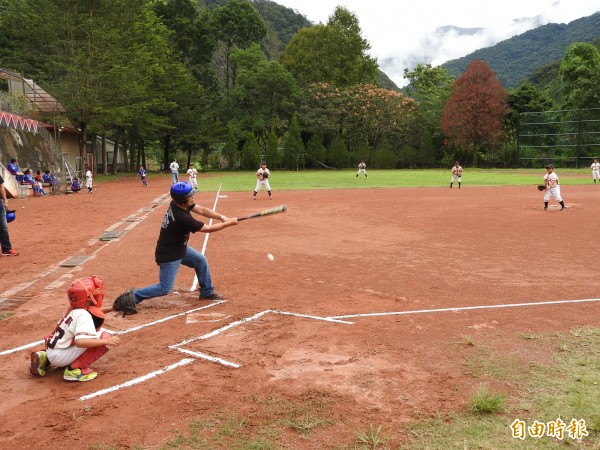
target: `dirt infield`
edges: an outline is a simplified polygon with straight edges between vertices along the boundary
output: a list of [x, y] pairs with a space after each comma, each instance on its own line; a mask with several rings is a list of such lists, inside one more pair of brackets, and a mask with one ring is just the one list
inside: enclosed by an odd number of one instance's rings
[[[290, 208], [286, 214], [246, 221], [208, 237], [206, 251], [215, 285], [228, 301], [212, 305], [189, 292], [194, 273], [182, 266], [174, 294], [142, 303], [139, 314], [123, 318], [112, 313], [107, 316], [108, 329], [121, 332], [121, 343], [94, 365], [100, 376], [90, 383], [65, 383], [59, 370], [37, 379], [28, 373], [28, 354], [40, 346], [33, 344], [49, 333], [66, 308], [66, 287], [75, 278], [95, 273], [103, 279], [108, 300], [127, 288], [155, 283], [159, 274], [152, 256], [162, 217], [166, 209], [169, 179], [166, 175], [143, 188], [133, 179], [100, 184], [94, 193], [13, 200], [9, 206], [17, 210], [17, 220], [9, 225], [12, 244], [21, 256], [0, 258], [0, 313], [15, 313], [0, 322], [0, 448], [18, 448], [44, 442], [55, 448], [105, 443], [118, 448], [159, 446], [193, 422], [220, 410], [239, 410], [257, 427], [264, 418], [257, 406], [275, 398], [298, 402], [318, 398], [329, 406], [330, 423], [314, 431], [309, 440], [293, 431], [276, 439], [283, 448], [318, 448], [348, 443], [356, 429], [384, 423], [397, 442], [403, 441], [403, 427], [420, 415], [463, 409], [476, 386], [486, 379], [468, 374], [463, 362], [474, 350], [460, 343], [467, 334], [503, 356], [542, 361], [548, 356], [538, 342], [520, 338], [523, 333], [562, 332], [582, 325], [600, 326], [600, 302], [565, 302], [597, 298], [598, 253], [595, 242], [600, 216], [600, 187], [592, 185], [563, 187], [563, 194], [569, 209], [561, 213], [555, 203], [544, 213], [542, 195], [530, 187], [485, 187], [311, 191], [275, 191], [271, 202], [262, 191], [255, 202], [249, 193], [200, 194], [196, 200], [225, 214], [241, 216], [284, 203]], [[201, 251], [205, 235], [198, 232], [189, 242]], [[501, 391], [511, 392], [513, 384], [489, 379]]]

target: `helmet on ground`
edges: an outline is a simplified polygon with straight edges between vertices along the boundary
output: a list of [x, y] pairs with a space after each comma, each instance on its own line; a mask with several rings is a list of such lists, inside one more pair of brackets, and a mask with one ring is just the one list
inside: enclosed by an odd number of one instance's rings
[[67, 291], [68, 298], [72, 308], [85, 308], [88, 299], [91, 299], [93, 305], [99, 308], [102, 306], [104, 296], [103, 287], [103, 283], [99, 277], [95, 275], [75, 280], [70, 285]]
[[7, 223], [9, 223], [16, 219], [16, 215], [15, 210], [6, 210], [6, 219]]
[[170, 190], [170, 194], [173, 199], [174, 200], [179, 203], [185, 203], [187, 198], [195, 195], [198, 191], [192, 187], [192, 185], [188, 182], [177, 182], [171, 186]]

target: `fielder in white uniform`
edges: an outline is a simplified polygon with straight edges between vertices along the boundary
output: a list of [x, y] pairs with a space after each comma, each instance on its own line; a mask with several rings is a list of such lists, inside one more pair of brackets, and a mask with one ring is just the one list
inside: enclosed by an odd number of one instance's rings
[[560, 193], [559, 179], [557, 175], [554, 171], [554, 168], [552, 164], [546, 166], [547, 172], [544, 176], [544, 181], [546, 188], [544, 198], [544, 210], [548, 210], [548, 201], [552, 195], [561, 206], [561, 211], [567, 210]]
[[256, 197], [259, 190], [264, 186], [267, 190], [270, 199], [272, 199], [272, 195], [271, 188], [269, 182], [270, 172], [265, 161], [261, 162], [261, 167], [256, 173], [257, 180], [256, 185], [253, 194], [253, 199], [256, 200]]
[[193, 189], [198, 189], [197, 178], [197, 171], [194, 166], [191, 163], [187, 172], [187, 173], [189, 177], [189, 182], [192, 186]]
[[359, 176], [361, 172], [364, 173], [365, 177], [368, 178], [368, 176], [366, 170], [366, 163], [362, 160], [361, 160], [358, 166], [358, 171], [356, 175], [357, 178]]
[[93, 190], [93, 176], [92, 172], [89, 167], [88, 168], [85, 174], [86, 178], [86, 183], [85, 185], [88, 190], [88, 194], [89, 192], [91, 194]]
[[597, 181], [600, 182], [600, 164], [598, 161], [598, 159], [594, 159], [594, 160], [591, 166], [593, 182], [596, 183]]
[[460, 166], [459, 161], [455, 161], [455, 166], [452, 167], [452, 174], [449, 188], [452, 188], [455, 179], [457, 180], [459, 189], [460, 189], [462, 180], [462, 176], [463, 168]]

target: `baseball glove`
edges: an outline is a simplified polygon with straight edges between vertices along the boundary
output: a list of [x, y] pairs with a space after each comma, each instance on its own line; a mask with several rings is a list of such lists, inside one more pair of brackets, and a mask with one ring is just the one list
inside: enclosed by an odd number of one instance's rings
[[546, 186], [544, 185], [538, 185], [537, 188], [539, 191], [542, 191], [546, 190]]
[[263, 173], [262, 177], [264, 178], [262, 179], [267, 179], [269, 176], [269, 174], [265, 172], [266, 173]]
[[123, 317], [127, 315], [137, 314], [137, 309], [134, 296], [133, 289], [128, 289], [120, 295], [116, 299], [113, 304], [113, 310], [118, 311], [123, 313]]

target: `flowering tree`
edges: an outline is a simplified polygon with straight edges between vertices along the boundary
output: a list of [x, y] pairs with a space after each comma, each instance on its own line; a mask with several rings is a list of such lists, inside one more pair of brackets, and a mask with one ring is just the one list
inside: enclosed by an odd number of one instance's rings
[[304, 129], [311, 133], [322, 133], [331, 140], [336, 135], [344, 136], [347, 148], [351, 151], [355, 149], [368, 147], [372, 150], [387, 138], [396, 147], [408, 142], [413, 142], [419, 133], [418, 122], [419, 115], [414, 101], [399, 92], [370, 85], [355, 85], [342, 89], [326, 83], [315, 83], [307, 87], [300, 110], [299, 117]]

